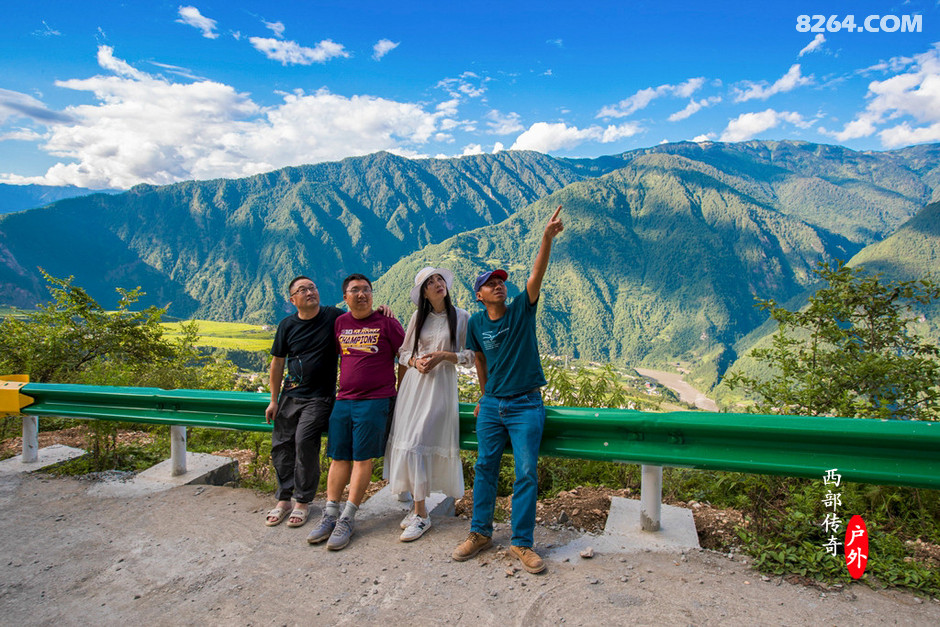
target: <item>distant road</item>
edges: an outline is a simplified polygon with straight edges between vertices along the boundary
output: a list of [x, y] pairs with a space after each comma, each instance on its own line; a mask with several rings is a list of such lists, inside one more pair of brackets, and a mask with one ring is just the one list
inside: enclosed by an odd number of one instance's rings
[[651, 378], [674, 391], [678, 394], [681, 401], [692, 404], [702, 410], [718, 412], [718, 407], [716, 402], [706, 397], [705, 394], [699, 391], [683, 380], [680, 374], [653, 370], [641, 368], [634, 368], [640, 375]]

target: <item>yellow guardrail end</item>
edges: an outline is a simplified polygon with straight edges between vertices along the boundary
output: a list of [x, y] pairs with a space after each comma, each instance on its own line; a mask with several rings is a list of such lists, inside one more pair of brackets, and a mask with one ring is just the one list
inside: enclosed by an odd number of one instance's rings
[[34, 402], [33, 398], [19, 393], [19, 390], [29, 382], [29, 375], [0, 375], [0, 412], [17, 413], [24, 407], [28, 406]]

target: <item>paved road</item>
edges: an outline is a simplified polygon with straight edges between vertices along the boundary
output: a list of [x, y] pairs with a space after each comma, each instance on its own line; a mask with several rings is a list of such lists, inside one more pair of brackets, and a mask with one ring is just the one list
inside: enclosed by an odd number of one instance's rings
[[[411, 544], [398, 543], [397, 514], [364, 519], [347, 550], [333, 553], [303, 542], [309, 528], [264, 527], [261, 520], [272, 499], [244, 489], [190, 485], [139, 496], [95, 496], [88, 481], [27, 474], [1, 474], [0, 485], [0, 618], [7, 625], [124, 625], [130, 622], [149, 625], [424, 624], [520, 625], [565, 624], [731, 625], [746, 624], [874, 624], [940, 625], [940, 603], [895, 591], [876, 591], [856, 584], [834, 594], [773, 579], [765, 581], [739, 560], [705, 551], [642, 551], [600, 554], [591, 559], [550, 559], [547, 574], [535, 576], [517, 570], [499, 549], [465, 563], [453, 563], [448, 554], [469, 530], [467, 520], [441, 518], [423, 539]], [[541, 551], [555, 555], [573, 535], [539, 527], [535, 539]], [[508, 544], [508, 530], [500, 527], [494, 536], [498, 543]]]
[[640, 375], [651, 378], [676, 392], [682, 402], [686, 402], [706, 411], [718, 411], [717, 403], [695, 388], [683, 380], [680, 374], [653, 370], [642, 368], [634, 368]]

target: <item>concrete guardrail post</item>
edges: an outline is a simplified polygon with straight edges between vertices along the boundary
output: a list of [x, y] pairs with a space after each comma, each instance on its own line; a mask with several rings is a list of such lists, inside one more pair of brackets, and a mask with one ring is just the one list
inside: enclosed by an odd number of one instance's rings
[[22, 452], [21, 461], [24, 463], [36, 463], [38, 460], [38, 452], [39, 448], [38, 439], [38, 416], [24, 416], [22, 420]]
[[170, 429], [171, 449], [171, 476], [178, 476], [183, 475], [187, 473], [186, 461], [186, 441], [187, 435], [185, 426], [171, 425]]
[[662, 480], [663, 473], [662, 466], [641, 465], [641, 530], [655, 532], [661, 529]]

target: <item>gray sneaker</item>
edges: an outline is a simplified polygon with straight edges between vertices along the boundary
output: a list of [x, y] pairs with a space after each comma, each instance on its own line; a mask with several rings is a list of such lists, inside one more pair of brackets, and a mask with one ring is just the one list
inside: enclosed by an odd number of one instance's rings
[[354, 520], [347, 517], [341, 517], [336, 523], [327, 543], [327, 549], [336, 551], [345, 548], [349, 542], [354, 530]]
[[324, 513], [316, 527], [310, 532], [307, 538], [307, 542], [311, 544], [317, 544], [328, 539], [336, 526], [338, 517]]

